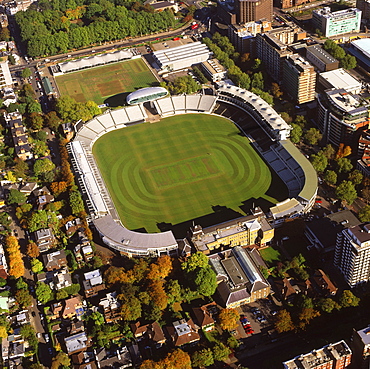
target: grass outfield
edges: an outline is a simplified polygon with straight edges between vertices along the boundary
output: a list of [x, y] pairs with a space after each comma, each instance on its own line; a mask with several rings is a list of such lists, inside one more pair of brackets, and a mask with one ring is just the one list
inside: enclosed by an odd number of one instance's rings
[[135, 91], [137, 89], [145, 87], [150, 87], [157, 81], [149, 69], [141, 59], [132, 60], [111, 64], [104, 66], [92, 68], [76, 72], [69, 73], [62, 76], [57, 76], [56, 81], [61, 95], [68, 95], [80, 102], [91, 100], [99, 104], [103, 104], [106, 100], [115, 95], [122, 96], [122, 102], [115, 104], [109, 104], [112, 106], [124, 105], [123, 93]]
[[213, 207], [225, 206], [240, 213], [243, 202], [253, 197], [257, 199], [261, 197], [274, 204], [277, 200], [266, 195], [273, 178], [268, 167], [254, 150], [248, 139], [242, 136], [232, 122], [220, 117], [197, 114], [188, 114], [163, 119], [157, 123], [146, 123], [110, 132], [99, 138], [92, 148], [100, 170], [123, 223], [129, 229], [145, 228], [149, 232], [158, 232], [157, 224], [164, 222], [175, 224], [213, 213]]

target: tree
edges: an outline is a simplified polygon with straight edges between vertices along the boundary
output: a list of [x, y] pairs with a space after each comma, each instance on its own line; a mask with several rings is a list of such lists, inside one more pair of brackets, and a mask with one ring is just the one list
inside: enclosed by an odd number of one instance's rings
[[25, 194], [15, 189], [11, 189], [9, 192], [7, 201], [9, 205], [14, 204], [15, 204], [19, 205], [25, 203], [27, 198]]
[[210, 366], [214, 364], [214, 360], [212, 352], [213, 351], [209, 348], [205, 348], [201, 350], [194, 352], [191, 357], [192, 366], [195, 367], [206, 367]]
[[6, 212], [1, 212], [0, 215], [0, 224], [5, 227], [11, 226], [10, 225], [12, 221], [8, 213]]
[[32, 150], [34, 154], [35, 155], [39, 157], [46, 155], [49, 151], [47, 144], [45, 142], [37, 140], [35, 140], [32, 145]]
[[302, 128], [298, 125], [293, 123], [291, 125], [293, 129], [291, 131], [290, 136], [290, 140], [294, 143], [299, 143], [303, 134], [303, 132]]
[[0, 338], [6, 338], [8, 337], [7, 328], [4, 326], [0, 326]]
[[304, 139], [308, 145], [317, 145], [320, 140], [322, 139], [322, 135], [318, 129], [314, 128], [310, 128], [306, 133], [305, 132]]
[[319, 309], [323, 312], [328, 313], [330, 313], [335, 309], [339, 310], [340, 309], [340, 305], [332, 299], [330, 298], [323, 298], [319, 300], [318, 305]]
[[53, 292], [49, 286], [50, 285], [41, 282], [37, 282], [35, 290], [37, 300], [39, 300], [42, 304], [46, 304], [48, 302], [53, 299]]
[[327, 144], [321, 151], [323, 155], [329, 159], [333, 159], [335, 153], [335, 149], [334, 148], [331, 144]]
[[277, 313], [275, 321], [274, 326], [277, 332], [280, 333], [287, 332], [293, 330], [294, 328], [293, 322], [290, 314], [287, 310], [283, 309], [284, 310], [281, 310]]
[[339, 303], [342, 308], [353, 307], [354, 307], [358, 306], [360, 302], [360, 298], [359, 298], [353, 294], [350, 290], [344, 290], [341, 295], [339, 299]]
[[32, 112], [28, 117], [28, 120], [29, 126], [34, 130], [40, 131], [43, 127], [44, 121], [42, 115], [38, 112]]
[[213, 348], [213, 356], [215, 361], [223, 361], [227, 359], [231, 352], [231, 350], [221, 342], [217, 342]]
[[182, 298], [181, 287], [177, 279], [170, 279], [166, 284], [165, 288], [168, 299], [168, 304], [171, 305], [174, 303], [179, 302], [183, 299]]
[[355, 185], [357, 185], [361, 183], [363, 179], [363, 175], [359, 170], [355, 169], [349, 174], [348, 179], [349, 180]]
[[36, 258], [35, 258], [31, 260], [31, 268], [32, 272], [36, 274], [40, 273], [43, 269], [43, 263], [39, 260]]
[[27, 68], [22, 69], [21, 73], [21, 77], [25, 79], [28, 79], [31, 75], [32, 74], [30, 69], [26, 67]]
[[195, 287], [195, 288], [198, 292], [204, 296], [211, 296], [215, 293], [217, 286], [216, 274], [212, 268], [211, 266], [208, 266], [203, 268], [199, 268], [195, 273], [193, 283], [194, 281]]
[[347, 156], [351, 155], [352, 151], [352, 150], [350, 146], [345, 146], [343, 149], [343, 157], [347, 157]]
[[67, 354], [60, 350], [52, 360], [51, 369], [59, 369], [60, 367], [64, 368], [65, 367], [70, 367], [70, 359]]
[[251, 87], [254, 88], [262, 90], [264, 89], [264, 79], [262, 73], [263, 72], [257, 72], [259, 73], [254, 73], [252, 79], [251, 83]]
[[220, 312], [218, 317], [221, 329], [226, 330], [233, 330], [237, 327], [239, 318], [239, 314], [237, 310], [231, 308], [229, 309], [224, 309]]
[[294, 123], [300, 126], [302, 129], [306, 127], [307, 121], [305, 117], [301, 115], [297, 115], [295, 119]]
[[15, 177], [20, 178], [25, 178], [27, 175], [29, 171], [29, 169], [28, 164], [24, 161], [17, 157], [17, 158], [13, 159], [15, 164], [12, 169], [15, 176]]
[[271, 93], [275, 98], [280, 99], [280, 98], [283, 94], [281, 90], [280, 91], [280, 87], [277, 83], [273, 82], [271, 85]]
[[134, 321], [141, 317], [142, 311], [141, 303], [138, 298], [134, 296], [130, 296], [128, 299], [126, 295], [120, 294], [122, 295], [118, 295], [118, 298], [122, 301], [121, 314], [122, 319], [126, 321]]
[[45, 122], [46, 126], [50, 128], [51, 130], [56, 132], [61, 124], [62, 124], [62, 120], [60, 119], [55, 111], [51, 111], [45, 115]]
[[62, 193], [66, 192], [68, 187], [66, 182], [65, 181], [61, 181], [59, 182], [55, 182], [51, 183], [50, 187], [52, 192], [53, 192], [54, 196], [57, 197]]
[[357, 192], [352, 182], [344, 180], [341, 183], [336, 189], [336, 195], [340, 200], [345, 201], [346, 201], [350, 206], [357, 197]]
[[13, 236], [7, 236], [5, 241], [6, 245], [6, 251], [8, 258], [8, 274], [18, 279], [24, 275], [24, 265], [23, 261], [22, 256], [17, 238]]
[[325, 182], [331, 185], [335, 185], [337, 182], [337, 173], [335, 171], [329, 170], [325, 172], [324, 177]]
[[365, 200], [367, 202], [369, 202], [370, 198], [370, 187], [367, 186], [363, 188], [361, 192], [362, 196]]
[[168, 354], [164, 362], [168, 364], [164, 366], [166, 368], [187, 369], [191, 369], [191, 361], [190, 357], [188, 353], [183, 351], [180, 349], [175, 349], [173, 352]]
[[71, 191], [69, 194], [69, 202], [72, 212], [72, 214], [77, 215], [82, 212], [84, 211], [84, 205], [81, 194], [79, 191]]
[[37, 339], [35, 331], [31, 324], [24, 324], [20, 329], [20, 333], [28, 342], [30, 348], [35, 351], [37, 349], [38, 345], [38, 339]]
[[35, 175], [38, 176], [42, 175], [55, 169], [55, 164], [49, 159], [47, 158], [37, 159], [36, 161], [33, 168]]
[[23, 308], [27, 308], [32, 305], [32, 297], [27, 289], [18, 289], [15, 294], [15, 298], [19, 306], [20, 306]]
[[164, 289], [164, 285], [163, 281], [156, 280], [152, 280], [149, 284], [147, 292], [148, 292], [150, 296], [151, 302], [154, 306], [157, 306], [160, 310], [164, 310], [167, 306], [168, 302], [167, 296]]
[[352, 170], [353, 166], [350, 160], [347, 158], [342, 157], [337, 160], [337, 165], [339, 173], [343, 173], [342, 172], [346, 173]]
[[358, 214], [358, 217], [361, 222], [370, 222], [370, 205], [366, 205], [365, 207], [361, 208]]
[[198, 252], [191, 254], [191, 255], [187, 260], [182, 263], [181, 264], [181, 268], [187, 273], [194, 271], [197, 268], [203, 268], [209, 265], [207, 256], [202, 253], [198, 251]]
[[311, 155], [310, 160], [312, 165], [317, 172], [320, 173], [324, 172], [328, 164], [328, 160], [320, 151], [319, 153]]

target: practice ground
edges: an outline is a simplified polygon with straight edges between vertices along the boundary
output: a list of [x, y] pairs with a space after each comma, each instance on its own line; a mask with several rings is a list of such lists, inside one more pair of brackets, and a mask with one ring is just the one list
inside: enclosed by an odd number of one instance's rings
[[254, 150], [248, 139], [242, 136], [232, 122], [220, 117], [197, 114], [188, 114], [163, 119], [157, 123], [146, 123], [110, 132], [99, 138], [93, 147], [93, 153], [123, 224], [130, 229], [144, 228], [149, 232], [158, 232], [157, 225], [163, 222], [176, 224], [212, 213], [219, 207], [226, 207], [243, 214], [241, 207], [246, 200], [262, 198], [271, 203], [278, 202], [266, 194], [272, 182], [272, 176], [268, 167]]
[[[135, 59], [121, 62], [70, 73], [55, 78], [61, 95], [67, 95], [67, 94], [79, 102], [83, 102], [91, 100], [98, 104], [102, 104], [106, 102], [110, 102], [110, 106], [115, 106], [124, 105], [124, 93], [131, 92], [144, 87], [151, 87], [157, 81], [149, 69], [141, 59]], [[121, 101], [116, 101], [112, 96], [122, 97]]]

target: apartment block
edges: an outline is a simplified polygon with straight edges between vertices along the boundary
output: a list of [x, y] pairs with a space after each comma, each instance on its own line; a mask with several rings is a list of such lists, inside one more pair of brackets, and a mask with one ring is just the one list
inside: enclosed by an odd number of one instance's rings
[[325, 140], [337, 146], [341, 143], [357, 148], [358, 141], [361, 134], [368, 126], [370, 121], [368, 108], [369, 104], [362, 99], [357, 95], [348, 92], [344, 89], [334, 89], [332, 90], [327, 90], [322, 94], [318, 94], [318, 116], [317, 123], [319, 128], [323, 134]]
[[320, 72], [325, 72], [333, 70], [339, 68], [339, 61], [337, 60], [327, 52], [319, 45], [311, 45], [306, 48], [306, 59]]
[[337, 236], [334, 259], [334, 265], [339, 269], [348, 285], [352, 288], [360, 284], [368, 282], [370, 279], [370, 224], [361, 224], [360, 225], [348, 228], [341, 231]]
[[263, 34], [257, 34], [256, 39], [257, 56], [263, 63], [268, 73], [275, 81], [280, 83], [283, 78], [283, 60], [294, 53], [290, 50], [289, 45], [306, 37], [307, 35], [305, 31], [298, 27], [289, 26], [287, 27], [279, 27]]
[[341, 369], [348, 368], [351, 363], [352, 352], [351, 350], [344, 340], [343, 340], [336, 343], [327, 345], [320, 349], [314, 350], [307, 354], [303, 354], [283, 363], [285, 369]]
[[263, 19], [270, 21], [272, 21], [273, 7], [273, 0], [235, 0], [236, 19], [238, 24], [243, 24], [249, 22], [254, 22]]
[[370, 326], [366, 327], [357, 331], [354, 328], [352, 335], [351, 342], [351, 346], [353, 353], [353, 362], [354, 368], [363, 369], [368, 369], [370, 364]]
[[313, 66], [306, 60], [298, 54], [294, 54], [289, 56], [284, 60], [283, 67], [283, 87], [292, 98], [299, 104], [306, 103], [315, 100], [316, 73]]

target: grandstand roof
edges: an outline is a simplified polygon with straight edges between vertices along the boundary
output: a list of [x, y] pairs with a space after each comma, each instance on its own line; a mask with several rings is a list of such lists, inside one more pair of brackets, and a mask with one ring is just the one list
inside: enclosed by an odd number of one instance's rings
[[144, 251], [151, 248], [164, 248], [177, 246], [176, 240], [172, 232], [170, 231], [159, 233], [142, 233], [131, 231], [119, 224], [115, 222], [111, 215], [107, 215], [93, 221], [93, 222], [99, 232], [114, 243], [128, 249], [135, 250], [140, 249]]
[[95, 66], [132, 58], [133, 54], [130, 50], [121, 50], [110, 53], [100, 55], [96, 55], [85, 58], [79, 59], [58, 64], [60, 69], [63, 73], [67, 73], [73, 71]]
[[302, 210], [304, 206], [297, 201], [299, 200], [293, 199], [288, 199], [278, 204], [275, 206], [270, 208], [270, 210], [274, 219], [286, 217], [296, 213], [300, 213]]
[[303, 187], [298, 196], [308, 201], [316, 194], [317, 188], [317, 174], [311, 163], [308, 160], [294, 145], [291, 141], [288, 140], [279, 142], [290, 154], [297, 162], [301, 167], [305, 175], [305, 182]]

